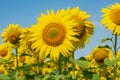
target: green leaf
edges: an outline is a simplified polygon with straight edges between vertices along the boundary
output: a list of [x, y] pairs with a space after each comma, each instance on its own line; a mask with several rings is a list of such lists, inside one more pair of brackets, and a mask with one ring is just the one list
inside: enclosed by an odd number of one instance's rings
[[4, 59], [0, 58], [0, 63], [6, 61]]
[[64, 75], [59, 75], [57, 76], [56, 76], [55, 80], [64, 80]]
[[75, 64], [79, 64], [78, 65], [83, 68], [88, 68], [88, 61], [84, 60], [75, 60], [72, 58], [68, 59], [71, 60], [69, 61]]
[[5, 64], [11, 64], [15, 61], [5, 61]]
[[107, 69], [107, 65], [103, 64], [99, 66], [98, 67], [98, 68], [105, 69]]
[[49, 73], [48, 75], [44, 75], [46, 76], [41, 80], [51, 80], [56, 77], [54, 76], [56, 75], [50, 75]]
[[23, 53], [19, 56], [30, 56], [30, 54]]
[[25, 77], [21, 78], [18, 80], [25, 80]]
[[108, 41], [111, 41], [113, 39], [111, 38], [105, 38], [101, 40], [101, 43]]
[[112, 63], [112, 61], [110, 61], [107, 57], [104, 61], [104, 62], [107, 66], [111, 66], [115, 63]]
[[9, 80], [9, 77], [3, 74], [0, 74], [0, 80]]
[[50, 76], [51, 75], [47, 75], [41, 80], [47, 80]]
[[29, 70], [34, 66], [31, 64], [29, 65], [24, 65], [20, 67], [17, 67], [16, 71], [17, 70]]
[[26, 80], [32, 79], [30, 80], [34, 80], [34, 76], [36, 75], [26, 75], [24, 76], [28, 79]]
[[92, 79], [93, 78], [93, 74], [95, 73], [88, 71], [84, 70], [83, 72], [83, 76], [88, 79]]
[[39, 76], [34, 76], [34, 80], [40, 80]]
[[81, 57], [77, 60], [86, 60], [86, 58], [85, 57]]
[[111, 49], [112, 48], [108, 45], [104, 45], [104, 46], [99, 45], [98, 48], [107, 48]]
[[93, 74], [93, 76], [92, 80], [100, 80], [100, 78], [98, 74]]
[[116, 65], [118, 61], [119, 63], [120, 59], [120, 58], [118, 58], [114, 60], [112, 60], [112, 61], [107, 58], [104, 60], [104, 63], [108, 66]]
[[79, 60], [78, 62], [77, 60], [77, 64], [82, 67], [84, 68], [88, 68], [88, 61], [83, 60]]

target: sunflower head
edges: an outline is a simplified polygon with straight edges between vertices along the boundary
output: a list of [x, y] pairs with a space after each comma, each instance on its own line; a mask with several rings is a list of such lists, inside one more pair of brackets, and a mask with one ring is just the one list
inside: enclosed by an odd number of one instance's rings
[[43, 38], [46, 44], [47, 44], [54, 47], [58, 46], [63, 43], [63, 42], [65, 38], [66, 32], [63, 26], [59, 24], [55, 23], [51, 23], [47, 25], [46, 26], [43, 31]]
[[38, 20], [36, 24], [32, 26], [31, 33], [32, 31], [31, 40], [29, 41], [35, 42], [31, 44], [33, 45], [31, 46], [34, 51], [35, 49], [35, 52], [39, 52], [40, 57], [42, 57], [43, 58], [48, 56], [48, 54], [50, 54], [50, 58], [54, 60], [58, 60], [58, 59], [60, 55], [61, 54], [66, 57], [72, 53], [69, 52], [74, 50], [74, 45], [73, 47], [72, 41], [78, 41], [78, 39], [74, 37], [77, 33], [75, 31], [74, 33], [73, 26], [77, 25], [75, 24], [77, 23], [72, 20], [70, 20], [70, 15], [68, 14], [64, 15], [63, 16], [64, 12], [63, 10], [58, 10], [55, 14], [53, 10], [50, 11], [47, 11], [48, 14], [43, 14], [43, 12], [39, 18], [38, 16]]
[[111, 59], [112, 55], [112, 53], [110, 49], [106, 48], [100, 48], [98, 47], [94, 49], [92, 53], [93, 59], [95, 59], [95, 61], [99, 63], [103, 63], [105, 58], [107, 58]]
[[52, 70], [52, 68], [42, 68], [41, 74], [42, 73], [44, 75], [49, 74]]
[[9, 48], [8, 47], [6, 44], [0, 44], [0, 58], [2, 58], [8, 60], [10, 58], [12, 50]]
[[23, 66], [25, 64], [29, 64], [30, 62], [29, 63], [30, 59], [30, 56], [19, 56], [18, 59], [18, 64], [19, 66]]
[[22, 30], [18, 24], [14, 25], [15, 24], [9, 24], [7, 28], [3, 30], [5, 31], [2, 33], [3, 42], [5, 42], [10, 43], [14, 45], [18, 43], [20, 39], [21, 32]]
[[105, 24], [105, 27], [109, 30], [110, 30], [115, 34], [120, 35], [120, 4], [119, 3], [115, 3], [113, 6], [113, 4], [107, 7], [102, 9], [101, 12], [102, 10], [103, 14], [101, 22], [104, 26]]
[[103, 62], [105, 58], [108, 58], [108, 54], [105, 50], [97, 49], [99, 50], [95, 52], [93, 57], [94, 57], [97, 62]]
[[30, 29], [32, 28], [26, 28], [25, 30], [24, 28], [20, 36], [20, 48], [19, 49], [20, 53], [25, 53], [23, 52], [27, 53], [31, 53], [31, 46], [32, 42], [30, 40], [30, 36], [31, 34]]
[[88, 12], [82, 11], [78, 8], [80, 7], [78, 7], [70, 9], [68, 6], [67, 13], [71, 15], [71, 19], [75, 21], [77, 23], [73, 28], [76, 33], [77, 33], [79, 34], [74, 36], [79, 39], [79, 41], [74, 43], [75, 44], [77, 44], [75, 45], [81, 48], [82, 47], [83, 48], [86, 42], [87, 44], [89, 42], [89, 38], [90, 38], [94, 31], [93, 28], [94, 30], [94, 25], [87, 19], [90, 18], [90, 15], [86, 13]]
[[4, 68], [6, 67], [2, 64], [1, 66], [0, 64], [0, 73], [7, 75], [8, 73], [7, 69]]
[[12, 63], [7, 65], [10, 67], [8, 68], [12, 69], [16, 69], [17, 65], [16, 64], [16, 56], [14, 55], [8, 60]]

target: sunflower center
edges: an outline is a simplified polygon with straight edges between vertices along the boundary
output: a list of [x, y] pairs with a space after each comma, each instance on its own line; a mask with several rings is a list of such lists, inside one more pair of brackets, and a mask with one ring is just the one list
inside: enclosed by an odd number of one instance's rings
[[43, 31], [43, 39], [45, 43], [51, 46], [55, 47], [63, 43], [65, 36], [65, 32], [66, 34], [65, 30], [62, 25], [60, 25], [55, 23], [51, 23], [47, 25]]
[[3, 57], [7, 56], [8, 52], [7, 49], [1, 49], [0, 52], [0, 56]]
[[24, 63], [26, 59], [25, 56], [21, 56], [23, 57], [20, 57], [19, 61], [20, 59], [20, 63]]
[[9, 67], [14, 67], [15, 66], [13, 62], [12, 64], [9, 65]]
[[51, 27], [48, 31], [48, 35], [50, 38], [54, 38], [58, 36], [59, 32], [58, 34], [59, 30], [57, 27]]
[[111, 11], [110, 17], [111, 19], [115, 24], [120, 25], [120, 9], [115, 9]]
[[108, 52], [104, 50], [101, 49], [97, 51], [96, 52], [94, 55], [95, 60], [98, 62], [104, 62], [104, 59], [107, 58], [108, 58]]
[[10, 43], [14, 44], [18, 43], [19, 37], [19, 36], [15, 34], [11, 34], [13, 35], [10, 35], [8, 39], [10, 42]]

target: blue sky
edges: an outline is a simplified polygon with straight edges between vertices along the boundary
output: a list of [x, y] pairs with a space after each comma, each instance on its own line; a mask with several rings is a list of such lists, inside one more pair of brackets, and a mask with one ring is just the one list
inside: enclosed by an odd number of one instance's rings
[[[106, 30], [101, 24], [100, 22], [102, 14], [100, 11], [103, 7], [109, 6], [110, 4], [114, 4], [115, 2], [119, 2], [120, 4], [120, 0], [0, 0], [0, 35], [3, 31], [3, 30], [7, 25], [12, 23], [21, 25], [22, 27], [26, 27], [30, 26], [35, 23], [36, 23], [36, 18], [40, 15], [41, 11], [42, 13], [46, 13], [47, 8], [49, 10], [51, 10], [52, 9], [56, 11], [59, 9], [64, 8], [66, 9], [69, 5], [71, 8], [74, 7], [79, 6], [81, 10], [88, 12], [90, 15], [91, 13], [91, 17], [90, 19], [94, 24], [96, 26], [94, 34], [90, 40], [90, 43], [86, 45], [84, 49], [80, 49], [75, 52], [75, 57], [78, 58], [81, 56], [84, 56], [89, 54], [96, 45], [105, 45], [100, 43], [101, 39], [105, 38], [106, 37], [111, 37], [111, 32]], [[0, 40], [1, 42], [1, 38]], [[108, 44], [110, 44], [109, 42]]]

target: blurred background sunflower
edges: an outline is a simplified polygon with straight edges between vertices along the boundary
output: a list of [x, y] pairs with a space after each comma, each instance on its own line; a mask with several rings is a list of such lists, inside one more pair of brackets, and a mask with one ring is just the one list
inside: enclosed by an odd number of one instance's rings
[[7, 44], [0, 44], [0, 58], [7, 60], [9, 60], [11, 57], [12, 53], [12, 49], [7, 46]]
[[16, 25], [14, 24], [9, 24], [4, 30], [4, 31], [1, 36], [2, 36], [2, 41], [8, 44], [9, 46], [17, 48], [15, 47], [18, 47], [21, 33], [22, 32], [22, 28], [17, 24]]
[[78, 6], [77, 7], [73, 7], [71, 10], [69, 6], [67, 9], [67, 13], [71, 15], [71, 19], [74, 19], [76, 21], [74, 22], [78, 22], [76, 23], [78, 24], [73, 27], [76, 33], [77, 31], [78, 35], [74, 36], [80, 40], [74, 43], [76, 47], [82, 48], [86, 45], [85, 44], [89, 42], [89, 39], [92, 35], [94, 31], [94, 27], [93, 23], [89, 20], [88, 19], [90, 18], [90, 14], [87, 13], [87, 12], [80, 10]]
[[103, 14], [102, 17], [101, 24], [102, 22], [103, 26], [104, 24], [107, 29], [112, 31], [112, 33], [119, 35], [120, 35], [120, 5], [117, 1], [115, 4], [111, 4], [111, 5], [104, 8], [101, 9], [103, 10], [101, 10]]

